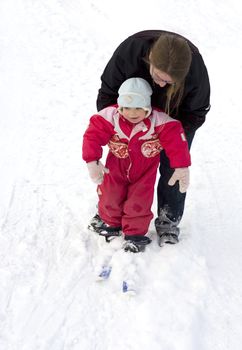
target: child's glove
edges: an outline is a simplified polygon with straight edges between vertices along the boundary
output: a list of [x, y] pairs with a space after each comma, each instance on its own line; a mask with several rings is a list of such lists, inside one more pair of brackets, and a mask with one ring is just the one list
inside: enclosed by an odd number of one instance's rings
[[88, 169], [91, 180], [96, 184], [101, 184], [103, 181], [104, 173], [109, 173], [109, 169], [105, 168], [101, 161], [97, 160], [98, 161], [92, 161], [88, 163], [87, 164]]
[[189, 168], [185, 167], [186, 168], [176, 168], [168, 183], [168, 185], [172, 186], [177, 182], [175, 181], [179, 181], [179, 190], [181, 193], [185, 193], [186, 192], [189, 185]]

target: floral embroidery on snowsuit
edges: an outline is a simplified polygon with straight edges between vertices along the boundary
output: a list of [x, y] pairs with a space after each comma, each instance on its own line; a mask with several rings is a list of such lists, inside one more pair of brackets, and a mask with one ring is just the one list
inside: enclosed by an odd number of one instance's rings
[[[141, 145], [141, 153], [142, 153], [144, 157], [149, 158], [157, 156], [161, 151], [163, 149], [158, 138], [158, 134], [154, 134], [151, 139], [145, 142]], [[119, 158], [123, 159], [128, 157], [129, 155], [128, 148], [128, 144], [125, 143], [121, 141], [118, 135], [113, 135], [108, 144], [109, 150], [118, 158]]]

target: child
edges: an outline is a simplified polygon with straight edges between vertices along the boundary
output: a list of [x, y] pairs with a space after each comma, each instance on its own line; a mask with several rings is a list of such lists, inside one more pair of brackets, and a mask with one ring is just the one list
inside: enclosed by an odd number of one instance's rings
[[[189, 167], [191, 163], [188, 146], [181, 123], [156, 108], [151, 109], [151, 98], [152, 90], [148, 82], [141, 78], [130, 78], [120, 86], [117, 104], [105, 108], [90, 118], [90, 122], [83, 139], [83, 160], [86, 161], [90, 176], [94, 183], [98, 184], [97, 191], [99, 197], [98, 208], [98, 213], [92, 220], [90, 225], [96, 232], [108, 235], [114, 235], [122, 229], [125, 241], [124, 246], [125, 251], [139, 252], [144, 250], [151, 241], [146, 235], [153, 216], [151, 209], [153, 199], [155, 182], [160, 159], [159, 154], [163, 148], [170, 161], [170, 166], [175, 169], [168, 185], [174, 185], [176, 181], [179, 181], [180, 192], [186, 192], [189, 182]], [[102, 149], [107, 144], [109, 148], [105, 166], [101, 163]]]

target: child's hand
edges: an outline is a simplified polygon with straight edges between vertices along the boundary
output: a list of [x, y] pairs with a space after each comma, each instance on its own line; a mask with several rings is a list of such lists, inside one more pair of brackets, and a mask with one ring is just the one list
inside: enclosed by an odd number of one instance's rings
[[176, 168], [168, 183], [168, 185], [172, 186], [177, 182], [175, 181], [179, 181], [179, 190], [181, 193], [185, 193], [186, 192], [189, 185], [189, 168]]
[[101, 161], [97, 160], [98, 161], [94, 161], [87, 163], [87, 165], [90, 177], [95, 184], [100, 184], [103, 182], [103, 178], [105, 173], [109, 173], [109, 169], [105, 168]]

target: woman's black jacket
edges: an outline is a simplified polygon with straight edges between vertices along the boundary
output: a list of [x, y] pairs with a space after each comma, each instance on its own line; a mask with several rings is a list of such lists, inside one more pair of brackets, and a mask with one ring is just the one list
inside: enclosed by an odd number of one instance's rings
[[[101, 77], [102, 84], [97, 97], [97, 109], [100, 110], [109, 105], [117, 103], [118, 91], [121, 84], [127, 79], [133, 77], [140, 77], [146, 79], [151, 85], [153, 90], [152, 101], [152, 106], [160, 108], [164, 110], [166, 99], [166, 87], [161, 88], [153, 82], [149, 72], [149, 66], [145, 60], [148, 56], [151, 47], [154, 43], [164, 31], [158, 30], [147, 30], [135, 34], [129, 37], [120, 44], [107, 64]], [[190, 69], [185, 81], [184, 93], [178, 110], [170, 113], [171, 116], [181, 121], [186, 132], [193, 132], [204, 123], [206, 114], [210, 108], [210, 87], [208, 73], [202, 57], [198, 50], [190, 41], [186, 39], [192, 51], [192, 61]], [[180, 36], [179, 34], [173, 33], [174, 34]]]

